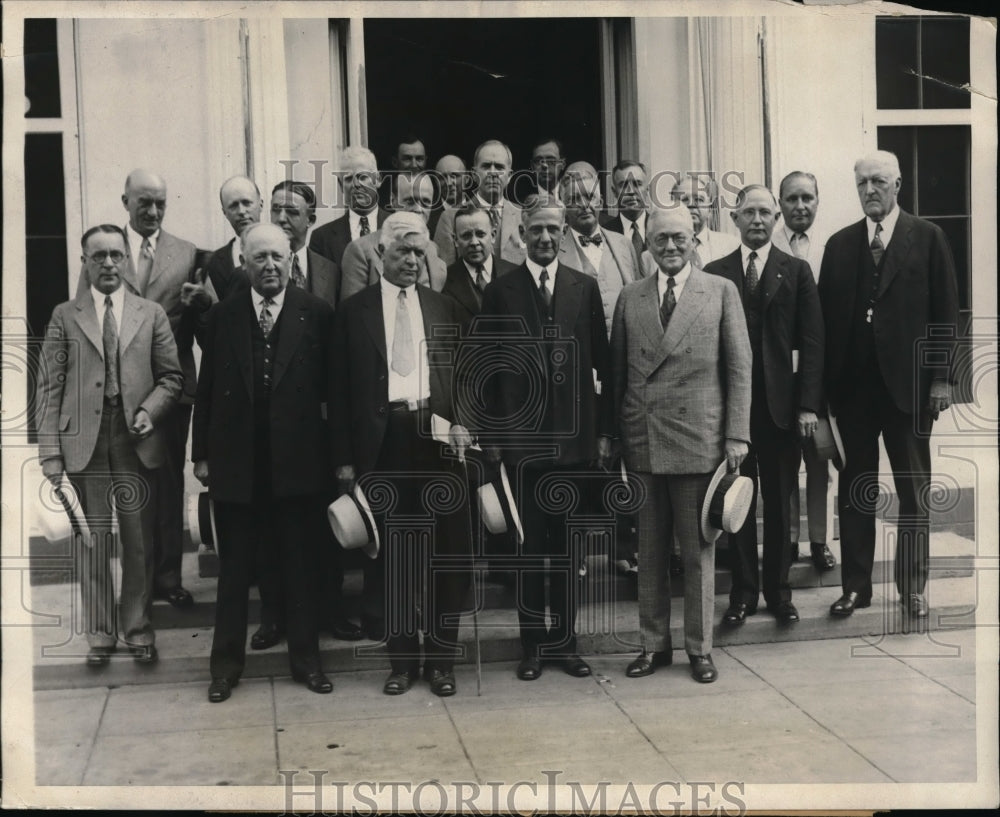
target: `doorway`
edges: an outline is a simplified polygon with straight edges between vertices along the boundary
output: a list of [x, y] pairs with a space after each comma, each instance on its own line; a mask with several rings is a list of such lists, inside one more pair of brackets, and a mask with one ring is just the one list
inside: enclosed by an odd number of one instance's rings
[[377, 155], [380, 167], [388, 169], [399, 138], [411, 133], [424, 141], [430, 168], [443, 154], [457, 154], [469, 165], [475, 148], [488, 138], [497, 138], [511, 146], [515, 169], [528, 169], [532, 144], [537, 138], [558, 138], [564, 145], [567, 162], [586, 160], [601, 169], [604, 155], [599, 19], [365, 19], [364, 38], [369, 146]]

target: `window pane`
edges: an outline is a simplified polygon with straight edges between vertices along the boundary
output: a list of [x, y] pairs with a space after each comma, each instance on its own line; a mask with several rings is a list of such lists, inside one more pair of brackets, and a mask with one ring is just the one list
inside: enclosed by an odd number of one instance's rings
[[968, 215], [970, 211], [970, 176], [969, 157], [971, 130], [970, 126], [924, 126], [916, 128], [918, 165], [917, 188], [918, 193], [917, 212], [924, 217], [947, 215]]
[[966, 309], [971, 308], [971, 302], [970, 233], [970, 217], [957, 217], [955, 218], [932, 218], [928, 220], [938, 225], [945, 233], [954, 258], [958, 287], [960, 308]]
[[967, 90], [956, 90], [956, 86], [968, 85], [970, 78], [970, 31], [968, 18], [944, 18], [924, 17], [921, 23], [921, 66], [923, 78], [923, 108], [970, 108], [972, 94]]
[[877, 107], [884, 109], [907, 109], [919, 107], [919, 81], [916, 75], [918, 61], [917, 56], [919, 20], [912, 18], [877, 18], [876, 23], [876, 67]]
[[61, 103], [60, 99], [56, 25], [56, 19], [25, 19], [24, 24], [24, 42], [26, 118], [57, 118], [61, 116]]
[[36, 335], [41, 335], [55, 305], [68, 299], [67, 244], [63, 174], [62, 136], [58, 134], [34, 134], [28, 133], [25, 144], [26, 236], [26, 297], [27, 315], [31, 332]]
[[892, 152], [897, 156], [901, 171], [902, 183], [898, 198], [898, 203], [901, 208], [910, 212], [915, 212], [914, 200], [915, 186], [915, 181], [917, 177], [915, 131], [915, 126], [884, 126], [877, 129], [878, 148]]

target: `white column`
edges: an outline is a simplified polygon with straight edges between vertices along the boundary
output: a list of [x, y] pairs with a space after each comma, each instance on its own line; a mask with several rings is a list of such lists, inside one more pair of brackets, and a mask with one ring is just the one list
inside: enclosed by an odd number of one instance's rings
[[289, 116], [286, 77], [286, 62], [283, 21], [278, 17], [248, 19], [245, 23], [246, 53], [251, 131], [252, 176], [262, 191], [266, 204], [272, 186], [285, 177], [285, 167], [280, 161], [291, 159], [288, 122]]

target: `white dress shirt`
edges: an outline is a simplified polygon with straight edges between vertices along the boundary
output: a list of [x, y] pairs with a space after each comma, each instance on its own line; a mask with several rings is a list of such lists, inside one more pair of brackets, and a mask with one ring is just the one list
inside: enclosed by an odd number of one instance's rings
[[233, 242], [232, 249], [232, 260], [234, 269], [238, 269], [243, 265], [241, 241], [239, 237], [236, 237]]
[[[882, 230], [880, 235], [880, 239], [885, 249], [887, 249], [894, 231], [899, 215], [899, 207], [894, 205], [893, 209], [881, 220]], [[869, 246], [874, 239], [876, 227], [876, 223], [870, 217], [866, 217], [866, 222]]]
[[551, 263], [543, 267], [529, 258], [527, 258], [525, 263], [533, 279], [535, 288], [539, 289], [541, 272], [543, 268], [548, 271], [548, 278], [546, 282], [546, 289], [550, 295], [554, 295], [555, 278], [558, 266], [558, 261], [554, 259]]
[[[308, 289], [309, 281], [308, 258], [307, 249], [307, 245], [303, 243], [303, 246], [297, 251], [291, 254], [297, 258], [298, 258], [300, 271], [302, 272], [304, 282]], [[291, 265], [289, 269], [291, 270]]]
[[[380, 281], [388, 370], [388, 402], [404, 400], [411, 401], [430, 399], [429, 367], [428, 362], [423, 319], [415, 284], [402, 288], [391, 283], [383, 276]], [[393, 370], [393, 345], [399, 294], [400, 290], [405, 288], [407, 310], [409, 315], [416, 365], [412, 371], [405, 377]]]
[[[675, 281], [674, 292], [675, 300], [679, 301], [685, 285], [690, 275], [691, 269], [690, 263], [687, 263], [680, 271], [673, 276]], [[669, 276], [660, 269], [657, 274], [658, 303], [661, 308], [667, 289], [667, 280]]]
[[370, 232], [375, 232], [378, 228], [378, 208], [376, 207], [370, 213], [364, 214], [359, 214], [352, 210], [348, 209], [348, 217], [351, 240], [357, 240], [361, 235], [361, 227], [360, 220], [363, 215], [367, 217]]
[[[492, 255], [487, 257], [482, 265], [483, 269], [483, 276], [487, 285], [492, 282], [493, 272], [493, 264]], [[470, 275], [474, 287], [476, 284], [476, 268], [463, 259], [463, 262]]]
[[[136, 266], [141, 253], [141, 246], [143, 241], [143, 237], [134, 231], [130, 225], [126, 225], [125, 230], [131, 257], [133, 260], [133, 265]], [[155, 255], [156, 246], [160, 230], [158, 228], [154, 233], [148, 236], [148, 240], [151, 253]]]
[[622, 214], [619, 214], [623, 227], [623, 234], [631, 241], [633, 226], [637, 227], [640, 235], [644, 241], [645, 238], [646, 213], [644, 210], [635, 221], [632, 221]]
[[[595, 270], [599, 270], [603, 251], [603, 244], [604, 240], [603, 235], [601, 245], [590, 243], [585, 247], [581, 240], [583, 234], [572, 228], [570, 229], [581, 251], [584, 254]], [[587, 236], [588, 240], [594, 235], [601, 235], [600, 229], [598, 227], [591, 236]]]
[[[116, 323], [116, 329], [119, 336], [120, 334], [123, 316], [124, 302], [124, 286], [119, 286], [114, 292], [110, 294], [112, 305], [112, 310]], [[105, 315], [105, 301], [106, 295], [93, 286], [90, 287], [94, 303], [98, 324], [103, 333], [103, 323]]]
[[751, 252], [757, 253], [756, 263], [758, 278], [758, 284], [762, 276], [763, 270], [767, 261], [772, 244], [770, 241], [761, 247], [754, 250], [741, 243], [740, 246], [744, 276], [744, 280], [747, 273], [747, 269], [749, 264], [749, 257]]
[[[273, 325], [277, 324], [279, 315], [283, 305], [285, 291], [284, 289], [279, 293], [271, 298], [273, 302], [269, 307], [269, 312], [271, 316]], [[255, 314], [259, 323], [261, 314], [265, 300], [264, 296], [251, 287], [250, 292]]]

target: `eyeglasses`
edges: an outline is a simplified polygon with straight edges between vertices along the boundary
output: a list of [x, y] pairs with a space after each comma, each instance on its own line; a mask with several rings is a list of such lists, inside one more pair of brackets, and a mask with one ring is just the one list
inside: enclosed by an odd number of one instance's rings
[[535, 166], [542, 165], [552, 167], [561, 164], [564, 160], [560, 158], [532, 157], [531, 162]]
[[116, 265], [121, 263], [126, 257], [123, 252], [115, 250], [116, 251], [97, 251], [86, 257], [90, 260], [98, 264], [102, 264], [109, 258]]

